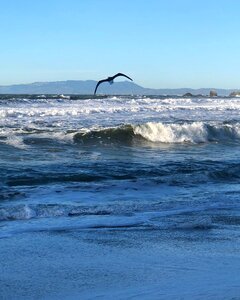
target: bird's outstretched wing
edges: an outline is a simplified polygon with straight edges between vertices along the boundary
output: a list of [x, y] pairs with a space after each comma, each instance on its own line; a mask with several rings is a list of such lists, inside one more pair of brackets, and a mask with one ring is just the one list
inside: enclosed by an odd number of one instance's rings
[[108, 81], [108, 79], [104, 79], [99, 81], [98, 82], [95, 88], [94, 94], [95, 96], [98, 86], [102, 83]]
[[121, 76], [125, 77], [132, 81], [133, 81], [131, 78], [126, 75], [122, 73], [116, 73], [118, 74], [113, 75], [115, 76], [109, 77], [106, 79], [105, 79], [98, 81], [98, 82], [95, 88], [94, 94], [95, 96], [98, 87], [101, 83], [105, 82], [109, 82], [113, 81], [116, 77]]
[[127, 78], [132, 81], [133, 81], [131, 78], [126, 75], [122, 73], [117, 73], [117, 74], [113, 76], [113, 79], [119, 76], [123, 76]]

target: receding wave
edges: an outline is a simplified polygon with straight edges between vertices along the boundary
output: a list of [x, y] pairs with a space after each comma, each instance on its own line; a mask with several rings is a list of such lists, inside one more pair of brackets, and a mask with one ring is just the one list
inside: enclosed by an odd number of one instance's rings
[[75, 142], [79, 142], [85, 144], [92, 144], [124, 143], [128, 144], [137, 141], [146, 141], [154, 143], [192, 143], [196, 144], [200, 143], [213, 142], [236, 141], [240, 139], [240, 123], [229, 123], [215, 124], [200, 122], [184, 123], [180, 124], [174, 123], [148, 122], [147, 123], [136, 125], [126, 125], [115, 127], [96, 130], [91, 130], [87, 132], [75, 134], [74, 139]]
[[[98, 206], [89, 207], [84, 206], [53, 204], [21, 205], [4, 207], [0, 209], [0, 221], [15, 221], [22, 220], [52, 218], [62, 220], [63, 217], [75, 217], [74, 223], [73, 221], [64, 219], [64, 224], [59, 228], [54, 222], [54, 228], [59, 229], [64, 225], [64, 229], [68, 229], [67, 223], [72, 229], [81, 228], [110, 228], [133, 227], [163, 229], [208, 229], [212, 228], [212, 217], [205, 214], [205, 210], [210, 209], [206, 207], [190, 208], [174, 209], [154, 211], [135, 211], [134, 206], [132, 212], [124, 211], [124, 207], [120, 208], [113, 206], [104, 207]], [[48, 230], [50, 229], [48, 225]]]
[[104, 209], [96, 207], [86, 207], [69, 205], [51, 204], [27, 205], [20, 205], [15, 206], [11, 206], [3, 208], [4, 207], [0, 208], [0, 221], [9, 220], [7, 221], [18, 220], [25, 220], [35, 218], [60, 217], [58, 216], [73, 216], [96, 215], [109, 215], [112, 211], [109, 209]]

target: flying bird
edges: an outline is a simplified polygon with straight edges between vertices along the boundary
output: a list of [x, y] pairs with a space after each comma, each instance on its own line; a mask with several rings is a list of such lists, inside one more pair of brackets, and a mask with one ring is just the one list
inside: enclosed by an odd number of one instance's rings
[[110, 82], [108, 83], [113, 84], [113, 80], [117, 77], [122, 76], [127, 78], [132, 81], [133, 81], [131, 78], [126, 75], [122, 73], [118, 73], [115, 75], [99, 81], [98, 82], [95, 88], [94, 94], [95, 96], [98, 87], [101, 83], [106, 82]]

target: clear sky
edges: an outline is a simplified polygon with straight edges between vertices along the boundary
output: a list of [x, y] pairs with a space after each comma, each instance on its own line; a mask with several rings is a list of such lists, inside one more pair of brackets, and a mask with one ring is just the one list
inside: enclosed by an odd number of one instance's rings
[[185, 87], [198, 88], [202, 87], [229, 88], [240, 88], [240, 0], [43, 0], [39, 1], [27, 0], [0, 0], [0, 32], [1, 40], [0, 63], [0, 85], [45, 81], [101, 79], [119, 72], [124, 72], [133, 78], [136, 83], [145, 87], [160, 88], [174, 88]]

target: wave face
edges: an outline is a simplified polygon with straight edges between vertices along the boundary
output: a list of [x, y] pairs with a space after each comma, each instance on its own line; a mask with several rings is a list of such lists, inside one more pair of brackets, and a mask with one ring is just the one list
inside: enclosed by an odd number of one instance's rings
[[97, 143], [101, 144], [112, 143], [118, 143], [127, 144], [141, 142], [144, 140], [154, 143], [193, 143], [195, 144], [211, 142], [219, 142], [234, 141], [238, 142], [240, 138], [240, 123], [230, 124], [210, 124], [201, 122], [197, 122], [178, 124], [165, 124], [161, 122], [148, 122], [144, 124], [134, 125], [128, 125], [111, 128], [107, 128], [99, 130], [94, 130], [83, 133], [79, 133], [74, 136], [74, 141], [86, 144], [93, 144]]
[[94, 98], [90, 97], [63, 97], [39, 95], [35, 97], [0, 97], [0, 205], [0, 237], [8, 236], [12, 234], [37, 230], [117, 230], [166, 230], [188, 230], [196, 232], [200, 230], [220, 231], [226, 227], [238, 225], [240, 169], [239, 165], [240, 125], [240, 98], [200, 98], [119, 96]]

